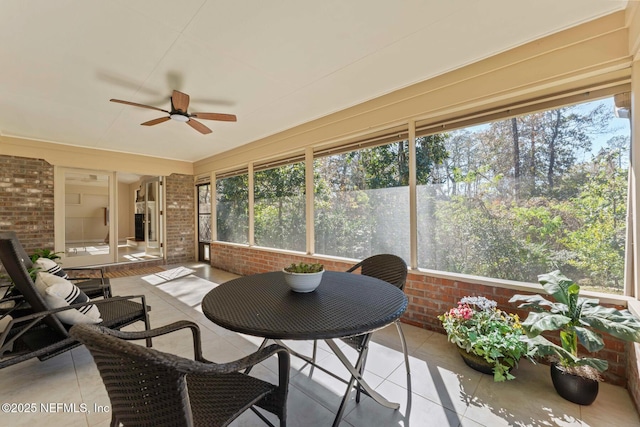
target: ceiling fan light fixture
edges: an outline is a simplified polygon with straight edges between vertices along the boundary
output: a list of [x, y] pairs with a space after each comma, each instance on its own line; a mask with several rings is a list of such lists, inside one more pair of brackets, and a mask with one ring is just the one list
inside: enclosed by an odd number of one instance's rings
[[189, 117], [186, 116], [181, 114], [171, 114], [170, 117], [173, 121], [174, 120], [181, 122], [187, 122], [189, 121]]
[[169, 111], [156, 107], [123, 100], [113, 99], [109, 99], [112, 102], [165, 112], [168, 115], [141, 123], [144, 126], [154, 126], [170, 120], [174, 120], [179, 122], [186, 123], [191, 127], [202, 134], [208, 134], [213, 131], [195, 119], [215, 120], [220, 121], [230, 121], [234, 122], [237, 120], [235, 115], [230, 114], [212, 113], [198, 113], [188, 114], [189, 99], [189, 95], [178, 91], [174, 89], [171, 99], [171, 110]]

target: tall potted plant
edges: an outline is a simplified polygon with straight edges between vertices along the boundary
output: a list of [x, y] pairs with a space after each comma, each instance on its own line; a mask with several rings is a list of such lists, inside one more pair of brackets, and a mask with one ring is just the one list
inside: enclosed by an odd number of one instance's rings
[[[601, 306], [598, 299], [579, 297], [580, 286], [565, 276], [559, 270], [549, 273], [538, 276], [539, 282], [548, 295], [552, 296], [555, 301], [551, 301], [540, 295], [514, 295], [509, 302], [523, 302], [518, 308], [527, 308], [532, 310], [522, 325], [527, 334], [529, 343], [535, 347], [538, 355], [552, 359], [551, 370], [552, 381], [557, 392], [565, 399], [583, 405], [590, 405], [597, 397], [600, 374], [608, 368], [608, 361], [596, 358], [580, 356], [578, 352], [578, 342], [590, 353], [595, 353], [604, 347], [601, 331], [626, 341], [640, 341], [640, 321], [627, 310], [622, 310]], [[552, 331], [558, 331], [560, 345], [554, 343], [540, 334]]]

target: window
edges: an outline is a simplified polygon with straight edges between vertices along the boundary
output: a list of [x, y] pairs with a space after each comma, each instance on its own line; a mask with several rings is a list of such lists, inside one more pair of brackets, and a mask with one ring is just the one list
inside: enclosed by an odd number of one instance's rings
[[621, 293], [623, 288], [630, 136], [628, 122], [614, 119], [612, 98], [601, 100], [539, 112], [437, 135], [446, 150], [446, 157], [420, 181], [420, 172], [425, 170], [418, 157], [419, 184], [417, 190], [418, 218], [418, 267], [444, 271], [536, 283], [538, 274], [558, 269], [581, 284], [584, 289]]
[[379, 253], [392, 253], [409, 260], [409, 226], [408, 145], [406, 139], [385, 145], [316, 158], [314, 164], [315, 206], [315, 253], [360, 259]]
[[[572, 93], [563, 98], [504, 106], [471, 116], [452, 117], [448, 122], [416, 122], [416, 230], [410, 228], [410, 204], [408, 128], [401, 126], [314, 150], [314, 250], [316, 254], [361, 259], [377, 253], [392, 253], [411, 260], [411, 235], [415, 233], [417, 266], [424, 269], [533, 283], [539, 274], [559, 269], [587, 289], [622, 294], [624, 277], [630, 140], [629, 121], [615, 119], [613, 97], [605, 98], [621, 88], [617, 86], [599, 91]], [[254, 237], [257, 245], [301, 251], [305, 249], [304, 163], [300, 156], [270, 164], [254, 164]], [[217, 183], [218, 211], [218, 241], [248, 242], [248, 180], [246, 171], [219, 178]], [[587, 97], [590, 102], [574, 103]], [[477, 125], [479, 120], [495, 120]]]
[[229, 176], [216, 179], [216, 210], [217, 240], [225, 242], [241, 243], [248, 244], [248, 173], [245, 171]]
[[211, 184], [202, 184], [197, 186], [198, 196], [198, 242], [209, 243], [211, 240]]
[[254, 172], [254, 229], [255, 243], [261, 246], [299, 251], [305, 251], [306, 243], [305, 198], [305, 172], [304, 161]]
[[198, 251], [197, 255], [199, 261], [210, 261], [210, 244], [212, 236], [211, 219], [211, 184], [207, 182], [208, 183], [201, 183], [196, 185], [197, 193], [197, 209], [198, 231]]

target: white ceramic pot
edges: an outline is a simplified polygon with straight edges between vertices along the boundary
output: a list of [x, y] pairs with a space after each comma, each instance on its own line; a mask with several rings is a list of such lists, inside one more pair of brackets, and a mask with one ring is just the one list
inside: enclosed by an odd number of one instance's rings
[[294, 273], [288, 272], [283, 269], [284, 277], [285, 281], [290, 287], [293, 291], [302, 293], [306, 293], [314, 291], [319, 285], [321, 281], [324, 270], [316, 273]]

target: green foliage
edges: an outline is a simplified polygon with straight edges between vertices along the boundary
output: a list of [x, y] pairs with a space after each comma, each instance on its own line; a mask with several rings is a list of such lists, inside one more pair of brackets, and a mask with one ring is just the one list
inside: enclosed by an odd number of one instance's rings
[[[623, 274], [626, 231], [627, 164], [623, 161], [628, 153], [628, 138], [613, 138], [609, 147], [590, 159], [578, 162], [579, 149], [588, 146], [587, 133], [601, 119], [575, 115], [567, 108], [560, 111], [561, 125], [572, 129], [557, 137], [567, 138], [571, 135], [578, 139], [566, 147], [554, 147], [562, 152], [562, 165], [556, 164], [553, 170], [549, 164], [533, 162], [528, 165], [541, 173], [521, 169], [529, 163], [524, 149], [520, 153], [520, 179], [509, 178], [513, 173], [513, 141], [508, 121], [491, 124], [489, 128], [474, 132], [468, 130], [452, 132], [445, 145], [451, 154], [446, 166], [453, 187], [438, 195], [436, 187], [428, 197], [419, 197], [419, 230], [427, 230], [419, 242], [419, 264], [425, 268], [534, 283], [540, 270], [562, 269], [574, 275], [582, 285], [611, 292], [621, 292]], [[543, 122], [552, 116], [531, 115], [519, 120], [521, 149], [525, 144], [522, 139], [532, 127], [543, 128], [552, 124]], [[547, 153], [549, 141], [537, 140], [537, 151]], [[588, 123], [583, 133], [575, 130], [582, 123]], [[544, 171], [553, 173], [551, 178], [543, 175]], [[603, 114], [598, 106], [594, 115]], [[562, 119], [563, 113], [572, 119]], [[550, 161], [542, 155], [539, 160]]]
[[484, 358], [488, 362], [494, 366], [494, 381], [498, 382], [515, 378], [509, 371], [516, 366], [522, 357], [529, 357], [529, 350], [525, 341], [522, 341], [523, 331], [517, 315], [504, 312], [496, 308], [496, 302], [483, 297], [464, 297], [459, 301], [458, 306], [439, 316], [449, 340], [460, 348]]
[[324, 266], [319, 263], [307, 263], [301, 262], [297, 264], [293, 263], [289, 266], [284, 268], [285, 271], [292, 273], [316, 273], [320, 272], [324, 270]]
[[248, 174], [244, 174], [216, 180], [216, 211], [217, 237], [220, 241], [240, 243], [248, 243]]
[[[539, 295], [514, 295], [509, 302], [523, 301], [518, 307], [533, 310], [522, 324], [529, 338], [528, 342], [535, 347], [538, 355], [556, 357], [564, 367], [588, 366], [602, 372], [609, 366], [606, 360], [588, 357], [580, 357], [578, 353], [578, 342], [591, 354], [600, 350], [605, 346], [600, 332], [604, 332], [623, 340], [640, 342], [640, 321], [627, 310], [620, 310], [601, 306], [598, 299], [584, 298], [579, 296], [580, 286], [558, 271], [539, 276], [539, 281], [548, 295], [552, 296], [555, 301], [551, 301]], [[558, 331], [560, 345], [553, 343], [540, 334], [549, 331]]]
[[60, 259], [59, 253], [60, 254], [63, 252], [54, 252], [48, 249], [36, 249], [32, 255], [30, 255], [31, 262], [35, 262], [38, 258], [47, 258], [55, 261], [56, 260]]
[[[36, 260], [40, 258], [47, 258], [53, 260], [57, 262], [62, 257], [58, 256], [64, 252], [55, 252], [49, 249], [41, 248], [36, 250], [29, 256], [33, 264]], [[29, 274], [32, 280], [35, 282], [38, 272], [40, 268], [34, 266], [28, 269]]]
[[255, 241], [257, 245], [300, 251], [305, 251], [305, 168], [303, 163], [296, 163], [256, 172], [254, 179], [254, 213]]
[[[479, 126], [416, 138], [416, 163], [418, 232], [418, 260], [420, 268], [535, 283], [539, 271], [563, 270], [583, 286], [611, 292], [621, 292], [626, 238], [626, 210], [629, 138], [625, 135], [614, 136], [596, 156], [589, 150], [610, 130], [606, 127], [612, 116], [605, 102], [597, 102], [545, 111]], [[390, 252], [409, 257], [409, 140], [316, 158], [314, 162], [314, 253], [361, 259], [378, 252]], [[306, 252], [305, 178], [304, 163], [299, 163], [254, 172], [254, 239], [258, 245]], [[220, 241], [248, 243], [248, 178], [246, 174], [217, 180], [217, 234]]]
[[618, 167], [619, 151], [602, 151], [588, 167], [589, 177], [580, 193], [568, 203], [566, 209], [580, 225], [568, 232], [562, 242], [575, 256], [567, 263], [580, 271], [591, 272], [582, 284], [595, 284], [607, 288], [611, 287], [620, 289], [624, 273], [624, 262], [627, 185], [627, 171]]

